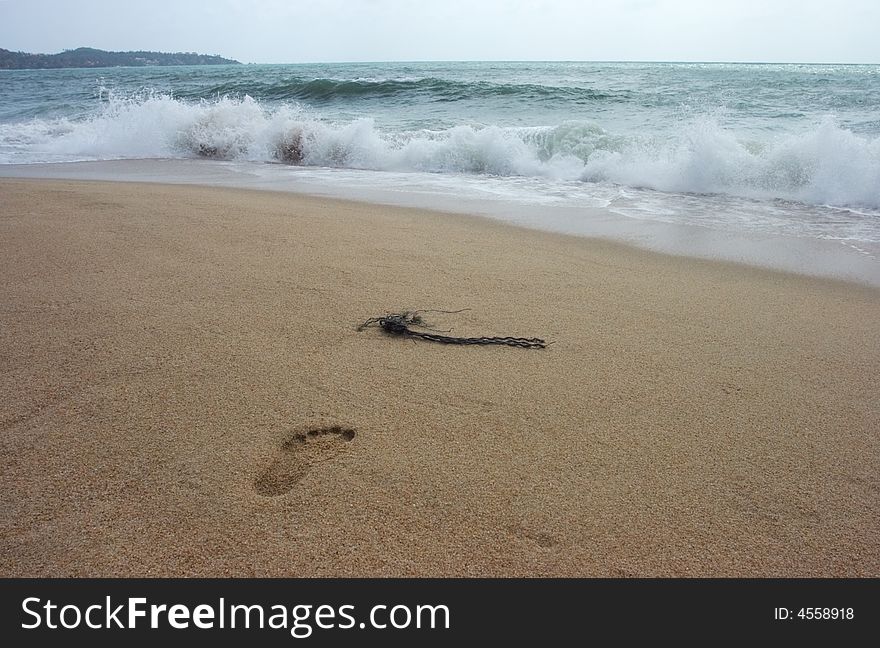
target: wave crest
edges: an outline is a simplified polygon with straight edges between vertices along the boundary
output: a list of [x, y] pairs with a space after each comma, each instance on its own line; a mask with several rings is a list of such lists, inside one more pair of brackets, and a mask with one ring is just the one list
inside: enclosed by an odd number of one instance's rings
[[206, 95], [213, 96], [255, 97], [261, 100], [282, 101], [300, 101], [314, 104], [341, 101], [397, 98], [401, 100], [428, 100], [448, 102], [469, 99], [490, 99], [494, 97], [521, 100], [539, 100], [554, 99], [582, 104], [592, 102], [624, 100], [632, 95], [629, 91], [604, 92], [584, 87], [513, 83], [500, 83], [485, 81], [458, 81], [433, 77], [418, 78], [362, 79], [306, 78], [293, 78], [272, 82], [261, 82], [252, 80], [230, 81], [190, 95], [185, 93], [178, 95], [183, 98], [195, 100]]
[[69, 160], [201, 156], [210, 158], [284, 162], [293, 164], [382, 170], [527, 176], [609, 183], [674, 192], [727, 194], [760, 199], [779, 199], [847, 207], [880, 208], [880, 139], [858, 136], [828, 119], [802, 134], [784, 136], [768, 142], [744, 141], [709, 117], [697, 117], [670, 136], [611, 134], [593, 121], [572, 121], [541, 128], [460, 125], [448, 129], [397, 132], [380, 129], [370, 118], [331, 124], [293, 102], [268, 107], [248, 96], [191, 102], [156, 93], [127, 97], [109, 96], [99, 113], [87, 120], [42, 120], [0, 125], [0, 161], [8, 163]]
[[701, 118], [684, 128], [678, 141], [659, 143], [647, 141], [628, 142], [619, 148], [607, 147], [586, 158], [581, 179], [594, 182], [603, 181], [665, 191], [707, 194], [728, 194], [751, 198], [796, 200], [804, 203], [851, 207], [880, 208], [880, 138], [868, 139], [841, 128], [830, 118], [826, 118], [814, 129], [799, 135], [782, 137], [769, 143], [743, 142], [708, 118]]

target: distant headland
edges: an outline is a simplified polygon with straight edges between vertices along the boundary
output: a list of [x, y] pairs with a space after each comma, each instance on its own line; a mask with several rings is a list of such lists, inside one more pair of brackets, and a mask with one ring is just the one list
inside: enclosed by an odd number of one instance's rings
[[132, 66], [213, 65], [239, 64], [241, 62], [216, 55], [206, 55], [189, 52], [185, 53], [165, 53], [149, 51], [139, 51], [117, 52], [82, 47], [55, 54], [36, 54], [21, 52], [14, 52], [0, 48], [0, 69], [38, 69], [61, 68], [90, 68]]

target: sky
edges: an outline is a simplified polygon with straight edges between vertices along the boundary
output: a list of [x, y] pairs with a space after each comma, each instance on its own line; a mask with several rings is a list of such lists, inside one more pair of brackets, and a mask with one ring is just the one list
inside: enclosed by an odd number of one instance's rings
[[880, 63], [880, 0], [491, 0], [0, 0], [0, 47], [15, 51], [53, 53], [82, 46], [111, 50], [193, 51], [229, 57], [247, 63], [337, 62], [342, 61], [499, 60], [698, 61]]

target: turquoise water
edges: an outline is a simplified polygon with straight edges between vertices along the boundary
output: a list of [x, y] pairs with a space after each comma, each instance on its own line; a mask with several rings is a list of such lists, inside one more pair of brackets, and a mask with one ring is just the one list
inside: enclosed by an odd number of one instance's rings
[[391, 184], [403, 190], [414, 183], [451, 195], [474, 190], [518, 202], [609, 207], [630, 218], [689, 223], [715, 228], [880, 243], [880, 65], [709, 64], [705, 63], [403, 63], [129, 68], [0, 72], [0, 165], [140, 158], [203, 158], [226, 164], [287, 164], [291, 171], [337, 171], [331, 182]]
[[176, 67], [3, 71], [0, 92], [0, 121], [11, 122], [34, 118], [88, 119], [100, 111], [108, 100], [143, 98], [151, 94], [172, 96], [186, 102], [250, 96], [269, 109], [288, 103], [312, 108], [328, 119], [374, 118], [380, 127], [392, 129], [449, 128], [460, 125], [547, 127], [573, 120], [590, 121], [624, 134], [634, 128], [650, 128], [652, 132], [667, 132], [671, 119], [710, 114], [721, 126], [748, 133], [809, 128], [828, 115], [835, 118], [841, 127], [861, 135], [880, 136], [880, 66], [853, 65], [608, 63], [552, 63], [406, 63]]

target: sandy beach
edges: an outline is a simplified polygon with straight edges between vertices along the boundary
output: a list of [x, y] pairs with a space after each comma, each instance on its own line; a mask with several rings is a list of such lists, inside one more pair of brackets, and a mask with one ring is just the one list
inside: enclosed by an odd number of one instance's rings
[[[478, 218], [270, 192], [141, 184], [0, 180], [2, 518], [0, 524], [0, 576], [880, 576], [880, 291], [874, 288], [723, 263], [666, 256], [600, 241], [525, 230]], [[428, 322], [461, 336], [506, 335], [547, 338], [548, 349], [443, 345], [355, 329], [367, 318], [413, 309], [468, 310], [455, 314], [425, 313]]]

